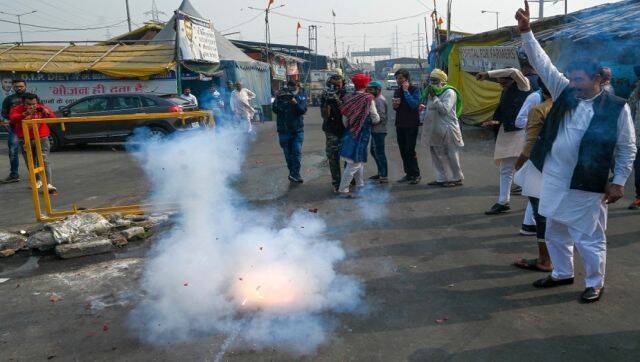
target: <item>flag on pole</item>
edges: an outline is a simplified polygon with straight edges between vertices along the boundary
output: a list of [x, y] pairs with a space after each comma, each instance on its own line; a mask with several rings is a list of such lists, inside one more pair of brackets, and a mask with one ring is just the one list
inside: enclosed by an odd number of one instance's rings
[[267, 8], [268, 8], [272, 7], [270, 6], [274, 4], [275, 0], [269, 0]]
[[332, 9], [332, 16], [335, 17], [336, 15], [335, 11]]
[[302, 27], [301, 23], [299, 22], [298, 21], [296, 28], [296, 33], [300, 32], [299, 31]]

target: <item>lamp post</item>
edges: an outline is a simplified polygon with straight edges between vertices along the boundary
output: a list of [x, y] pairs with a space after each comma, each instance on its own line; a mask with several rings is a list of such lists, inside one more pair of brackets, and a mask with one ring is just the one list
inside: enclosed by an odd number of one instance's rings
[[488, 13], [497, 15], [496, 16], [496, 29], [499, 29], [499, 16], [500, 12], [496, 11], [492, 11], [482, 10], [481, 12], [484, 14]]
[[23, 43], [23, 36], [21, 24], [21, 17], [27, 15], [31, 14], [36, 13], [36, 10], [32, 10], [34, 11], [23, 13], [17, 14], [0, 11], [0, 13], [7, 15], [14, 16], [16, 16], [18, 20], [19, 29], [20, 37], [20, 42]]

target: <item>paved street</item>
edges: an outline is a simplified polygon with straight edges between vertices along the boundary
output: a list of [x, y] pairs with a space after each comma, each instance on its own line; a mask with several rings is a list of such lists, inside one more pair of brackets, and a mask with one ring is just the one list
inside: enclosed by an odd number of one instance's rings
[[[535, 290], [530, 283], [546, 274], [519, 270], [509, 265], [518, 258], [534, 256], [536, 238], [517, 236], [526, 199], [514, 197], [512, 214], [488, 218], [482, 213], [497, 200], [498, 170], [492, 159], [492, 140], [479, 137], [485, 134], [476, 130], [466, 131], [466, 146], [462, 155], [466, 180], [463, 188], [443, 189], [425, 185], [434, 177], [424, 145], [419, 154], [424, 183], [417, 186], [390, 184], [386, 218], [373, 222], [352, 222], [362, 219], [357, 202], [336, 198], [330, 190], [328, 169], [323, 162], [324, 142], [317, 108], [312, 108], [307, 118], [304, 150], [303, 185], [290, 188], [273, 123], [261, 124], [237, 187], [257, 207], [274, 207], [289, 213], [298, 208], [317, 208], [330, 227], [331, 237], [341, 240], [349, 255], [339, 270], [358, 276], [364, 282], [367, 310], [355, 315], [326, 316], [339, 322], [327, 341], [309, 360], [405, 361], [478, 360], [535, 361], [545, 360], [636, 361], [640, 359], [640, 314], [635, 309], [640, 301], [638, 260], [640, 253], [640, 213], [626, 210], [633, 189], [627, 188], [627, 197], [610, 209], [607, 291], [600, 302], [589, 306], [578, 303], [584, 280], [581, 262], [576, 263], [576, 285], [550, 290]], [[128, 313], [133, 307], [145, 258], [150, 242], [130, 245], [117, 254], [61, 261], [53, 257], [17, 255], [0, 261], [0, 278], [11, 278], [0, 285], [0, 360], [21, 361], [61, 360], [180, 361], [212, 360], [222, 346], [226, 336], [204, 336], [191, 342], [154, 346], [143, 344], [128, 330]], [[148, 190], [141, 171], [121, 147], [108, 145], [65, 150], [52, 155], [55, 185], [61, 190], [55, 205], [67, 209], [75, 201], [81, 208], [141, 201]], [[0, 228], [18, 228], [33, 222], [33, 212], [27, 183], [0, 186]], [[222, 358], [229, 361], [284, 360], [293, 358], [281, 350], [256, 350], [232, 347]], [[395, 136], [390, 134], [387, 141], [391, 180], [403, 176]], [[0, 147], [0, 177], [9, 169], [5, 142]], [[374, 162], [367, 163], [367, 177], [375, 173]], [[51, 292], [63, 298], [52, 304]]]

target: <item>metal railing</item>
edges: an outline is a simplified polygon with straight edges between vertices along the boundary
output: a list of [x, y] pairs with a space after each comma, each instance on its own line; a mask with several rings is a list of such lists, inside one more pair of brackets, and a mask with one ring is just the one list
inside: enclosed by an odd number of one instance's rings
[[[79, 123], [150, 120], [165, 119], [180, 119], [183, 126], [186, 126], [186, 119], [202, 117], [206, 118], [205, 127], [215, 127], [215, 121], [211, 113], [207, 111], [192, 111], [188, 112], [146, 113], [119, 115], [57, 118], [23, 120], [22, 125], [29, 177], [31, 188], [36, 220], [40, 222], [48, 222], [58, 220], [70, 215], [92, 212], [103, 214], [119, 213], [128, 214], [143, 214], [145, 210], [145, 205], [129, 205], [79, 209], [76, 203], [72, 203], [72, 209], [62, 211], [53, 209], [50, 192], [47, 187], [48, 183], [39, 132], [39, 125], [44, 124], [59, 124], [64, 133], [65, 129], [65, 123]], [[39, 190], [36, 184], [36, 175], [40, 175], [42, 186], [42, 197], [45, 211], [43, 214]], [[30, 128], [34, 138], [35, 158], [32, 150]], [[38, 167], [34, 167], [37, 161]]]

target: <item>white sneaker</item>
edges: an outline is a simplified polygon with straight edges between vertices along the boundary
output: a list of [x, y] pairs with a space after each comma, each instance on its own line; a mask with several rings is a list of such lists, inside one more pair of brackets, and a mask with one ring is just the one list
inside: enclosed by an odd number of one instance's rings
[[48, 184], [47, 187], [49, 192], [52, 193], [57, 192], [57, 188], [52, 185], [53, 184]]
[[42, 182], [40, 181], [36, 181], [36, 187], [37, 189], [41, 189], [42, 187]]

